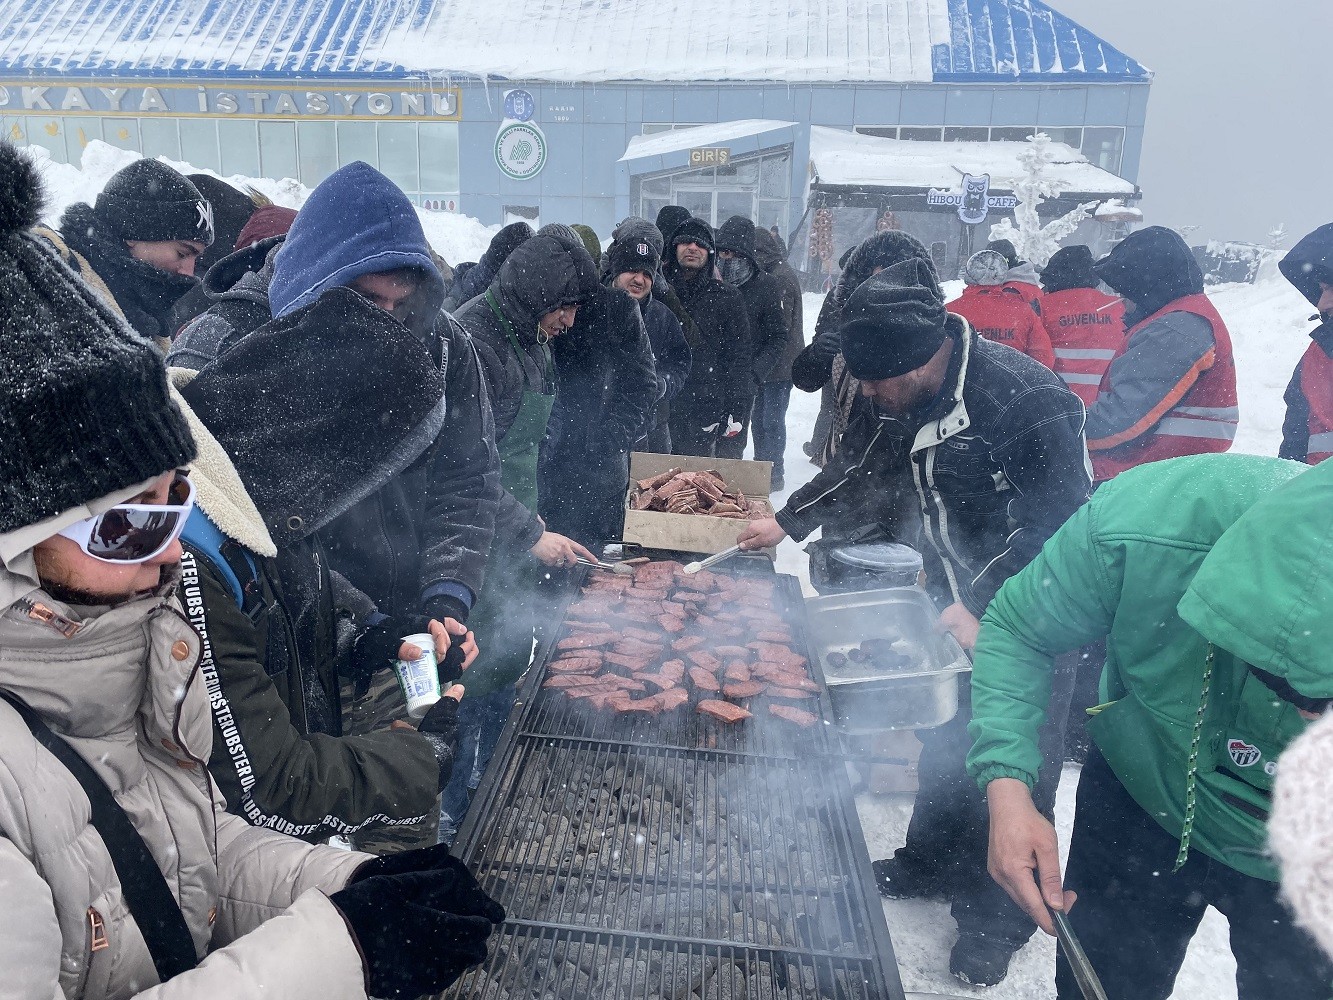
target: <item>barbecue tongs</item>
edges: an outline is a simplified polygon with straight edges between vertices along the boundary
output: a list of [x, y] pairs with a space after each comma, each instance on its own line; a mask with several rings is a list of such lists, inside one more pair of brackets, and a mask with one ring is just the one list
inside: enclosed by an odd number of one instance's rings
[[1074, 932], [1065, 913], [1051, 910], [1058, 941], [1072, 969], [1076, 982], [1080, 989], [1085, 1000], [1107, 1000], [1107, 995]]

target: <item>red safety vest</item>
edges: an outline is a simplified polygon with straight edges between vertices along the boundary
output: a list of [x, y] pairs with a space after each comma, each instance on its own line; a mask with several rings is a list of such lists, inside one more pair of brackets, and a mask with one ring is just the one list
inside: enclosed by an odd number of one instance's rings
[[946, 305], [948, 311], [965, 317], [978, 335], [988, 340], [1014, 348], [1049, 368], [1053, 363], [1049, 342], [1040, 318], [1033, 310], [1029, 301], [1015, 285], [1006, 284], [1002, 286], [971, 285], [966, 287], [961, 296]]
[[1125, 341], [1123, 301], [1093, 288], [1072, 288], [1044, 294], [1042, 319], [1052, 345], [1054, 356], [1053, 370], [1089, 407], [1095, 402], [1105, 371]]
[[[1226, 452], [1234, 441], [1239, 417], [1235, 367], [1231, 342], [1225, 323], [1205, 294], [1199, 293], [1180, 298], [1133, 326], [1112, 361], [1126, 353], [1134, 334], [1153, 321], [1172, 312], [1188, 312], [1208, 320], [1215, 345], [1180, 382], [1189, 386], [1180, 396], [1175, 389], [1135, 427], [1112, 438], [1091, 442], [1095, 481], [1101, 482], [1114, 478], [1119, 473], [1150, 462], [1187, 455]], [[1109, 366], [1099, 391], [1106, 392], [1110, 387], [1111, 371]]]

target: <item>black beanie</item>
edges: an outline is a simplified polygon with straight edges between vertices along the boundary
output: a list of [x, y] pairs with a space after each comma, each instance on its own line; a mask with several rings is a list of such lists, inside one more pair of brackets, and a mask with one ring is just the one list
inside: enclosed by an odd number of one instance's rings
[[93, 213], [117, 239], [151, 242], [179, 240], [194, 240], [210, 246], [214, 240], [213, 211], [209, 202], [187, 178], [170, 167], [154, 159], [141, 159], [116, 172], [96, 200]]
[[1078, 288], [1096, 288], [1100, 280], [1093, 269], [1094, 257], [1090, 248], [1085, 245], [1073, 245], [1059, 250], [1051, 257], [1047, 265], [1041, 272], [1041, 280], [1044, 291], [1051, 293]]
[[685, 221], [691, 217], [690, 211], [682, 206], [672, 205], [666, 205], [658, 212], [655, 223], [662, 235], [665, 243], [669, 244], [677, 228]]
[[646, 238], [627, 238], [612, 242], [607, 251], [608, 276], [613, 279], [621, 274], [629, 272], [639, 272], [654, 275], [660, 262], [660, 256]]
[[35, 166], [9, 142], [0, 142], [0, 317], [0, 534], [28, 526], [191, 462], [196, 450], [183, 416], [169, 398], [165, 365], [150, 342], [131, 330], [86, 284], [76, 277], [45, 242], [26, 232], [41, 216], [43, 196]]
[[1019, 260], [1016, 249], [1011, 241], [1003, 239], [990, 241], [985, 249], [999, 253], [1003, 256], [1010, 267], [1018, 266]]
[[840, 330], [841, 347], [848, 371], [862, 381], [894, 378], [923, 367], [936, 353], [947, 337], [945, 330], [947, 314], [939, 294], [930, 286], [929, 265], [916, 258], [910, 258], [864, 281], [854, 290], [842, 312]]

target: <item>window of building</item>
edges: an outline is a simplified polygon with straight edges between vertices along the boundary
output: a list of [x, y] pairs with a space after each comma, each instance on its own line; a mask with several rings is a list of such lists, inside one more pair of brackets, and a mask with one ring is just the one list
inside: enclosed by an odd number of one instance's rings
[[180, 119], [179, 124], [179, 133], [182, 150], [188, 154], [182, 158], [196, 166], [220, 172], [221, 162], [219, 147], [217, 121], [209, 119]]
[[418, 191], [420, 183], [416, 128], [415, 122], [383, 122], [376, 125], [379, 154], [379, 169], [405, 191]]
[[338, 164], [344, 164], [361, 160], [379, 169], [379, 160], [374, 121], [337, 121]]
[[898, 139], [899, 130], [897, 126], [855, 126], [854, 131], [859, 134], [882, 138]]
[[26, 120], [25, 130], [28, 144], [46, 149], [54, 161], [60, 163], [67, 162], [67, 155], [65, 135], [61, 119], [28, 116]]
[[260, 176], [272, 179], [297, 178], [299, 174], [296, 140], [296, 123], [289, 121], [265, 121], [258, 121], [258, 136], [261, 170]]
[[990, 131], [990, 141], [1025, 141], [1035, 133], [1036, 129], [1030, 126], [1018, 126], [1016, 127], [993, 127]]
[[651, 135], [666, 132], [696, 127], [701, 124], [707, 124], [709, 123], [663, 122], [644, 122], [641, 128], [641, 135]]
[[989, 138], [989, 127], [968, 127], [953, 126], [943, 128], [943, 142], [986, 142]]
[[904, 126], [899, 129], [899, 138], [904, 140], [919, 141], [942, 141], [943, 127], [910, 127]]
[[653, 219], [661, 208], [669, 204], [678, 204], [716, 227], [734, 215], [741, 215], [767, 227], [775, 225], [782, 231], [787, 230], [791, 181], [791, 154], [789, 148], [757, 156], [749, 156], [717, 168], [687, 169], [635, 179], [633, 183], [632, 200], [642, 217]]
[[338, 167], [336, 125], [332, 122], [301, 121], [297, 123], [297, 155], [300, 181], [307, 186], [314, 187]]
[[1083, 139], [1083, 127], [1054, 127], [1040, 126], [1038, 130], [1048, 135], [1053, 141], [1063, 143], [1076, 150], [1080, 150]]
[[173, 118], [144, 118], [140, 120], [141, 151], [145, 157], [156, 157], [161, 156], [174, 160], [182, 160], [178, 120]]
[[458, 125], [453, 123], [420, 123], [418, 127], [418, 142], [420, 165], [420, 189], [423, 194], [457, 194], [460, 190]]
[[225, 176], [236, 174], [253, 177], [261, 176], [256, 125], [256, 121], [244, 119], [218, 119], [216, 123], [220, 152], [221, 174]]
[[1083, 140], [1081, 150], [1092, 164], [1118, 174], [1121, 166], [1124, 142], [1124, 129], [1120, 127], [1096, 127], [1090, 126], [1083, 129]]

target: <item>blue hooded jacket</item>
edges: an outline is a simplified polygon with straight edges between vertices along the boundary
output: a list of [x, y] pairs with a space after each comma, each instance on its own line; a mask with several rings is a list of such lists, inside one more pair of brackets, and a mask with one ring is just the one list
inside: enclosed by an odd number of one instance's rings
[[366, 274], [410, 267], [423, 271], [431, 302], [442, 302], [446, 290], [413, 205], [392, 181], [365, 162], [357, 161], [337, 170], [318, 185], [300, 211], [274, 261], [274, 273], [268, 291], [272, 316], [278, 319], [316, 300], [324, 291], [346, 285]]

